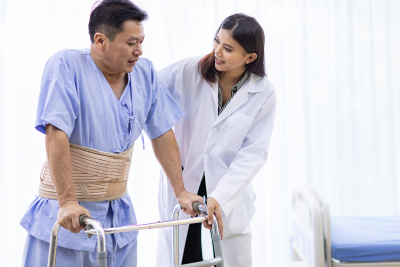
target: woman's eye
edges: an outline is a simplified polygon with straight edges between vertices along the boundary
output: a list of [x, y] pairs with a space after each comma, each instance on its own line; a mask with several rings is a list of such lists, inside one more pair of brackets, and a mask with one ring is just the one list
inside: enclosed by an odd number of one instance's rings
[[227, 48], [224, 49], [228, 52], [229, 52], [233, 51]]
[[213, 40], [219, 44], [219, 42], [217, 38], [216, 38]]

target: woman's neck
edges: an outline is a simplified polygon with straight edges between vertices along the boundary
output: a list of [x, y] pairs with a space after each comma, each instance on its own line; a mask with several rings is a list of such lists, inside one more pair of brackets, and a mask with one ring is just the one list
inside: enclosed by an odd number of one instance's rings
[[231, 87], [232, 87], [239, 82], [244, 75], [246, 71], [245, 68], [240, 68], [227, 72], [220, 72], [219, 75], [219, 84], [231, 85]]

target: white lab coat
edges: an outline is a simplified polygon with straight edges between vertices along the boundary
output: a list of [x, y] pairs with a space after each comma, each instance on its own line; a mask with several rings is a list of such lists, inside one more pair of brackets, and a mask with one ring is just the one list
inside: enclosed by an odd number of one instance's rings
[[[179, 146], [183, 170], [183, 179], [186, 190], [197, 194], [203, 173], [205, 171], [207, 194], [217, 200], [221, 207], [223, 215], [224, 239], [222, 243], [225, 266], [251, 266], [251, 235], [249, 223], [255, 212], [254, 202], [255, 198], [250, 182], [267, 160], [268, 150], [274, 122], [276, 103], [274, 88], [267, 78], [251, 74], [248, 80], [236, 94], [218, 117], [218, 84], [209, 85], [199, 74], [197, 65], [201, 57], [191, 57], [177, 62], [159, 71], [158, 75], [170, 91], [176, 101], [186, 114], [175, 126], [174, 132]], [[177, 202], [171, 187], [165, 174], [161, 170], [159, 190], [159, 212], [162, 221], [172, 219], [172, 212]], [[172, 227], [160, 229], [157, 257], [157, 267], [172, 266]], [[180, 226], [179, 232], [180, 242], [180, 261], [184, 250], [188, 226]], [[180, 218], [190, 217], [181, 211]]]

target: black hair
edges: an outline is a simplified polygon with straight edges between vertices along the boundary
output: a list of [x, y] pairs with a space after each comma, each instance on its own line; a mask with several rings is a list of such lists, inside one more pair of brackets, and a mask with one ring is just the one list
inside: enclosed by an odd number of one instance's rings
[[128, 0], [104, 0], [96, 7], [95, 7], [90, 16], [89, 25], [88, 24], [90, 38], [92, 43], [94, 43], [94, 36], [98, 31], [104, 34], [113, 42], [117, 34], [122, 32], [124, 29], [122, 24], [127, 20], [136, 20], [140, 22], [148, 19], [148, 14], [144, 11]]
[[[248, 54], [253, 53], [257, 54], [257, 59], [246, 65], [246, 70], [251, 73], [253, 73], [261, 77], [266, 76], [265, 69], [264, 53], [265, 39], [264, 31], [255, 18], [241, 13], [237, 13], [226, 18], [221, 24], [217, 30], [214, 38], [216, 38], [218, 33], [222, 29], [228, 30], [231, 36]], [[215, 83], [218, 73], [217, 69], [215, 67], [215, 57], [214, 50], [200, 60], [198, 66], [199, 71], [203, 78], [209, 83]]]

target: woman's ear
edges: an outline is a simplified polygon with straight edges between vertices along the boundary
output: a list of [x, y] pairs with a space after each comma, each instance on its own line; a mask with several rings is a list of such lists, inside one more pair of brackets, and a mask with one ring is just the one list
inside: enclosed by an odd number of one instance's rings
[[248, 64], [256, 60], [257, 58], [257, 54], [255, 53], [250, 53], [252, 54], [248, 54], [246, 57], [245, 64]]

